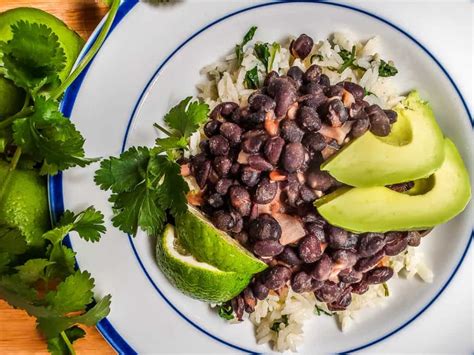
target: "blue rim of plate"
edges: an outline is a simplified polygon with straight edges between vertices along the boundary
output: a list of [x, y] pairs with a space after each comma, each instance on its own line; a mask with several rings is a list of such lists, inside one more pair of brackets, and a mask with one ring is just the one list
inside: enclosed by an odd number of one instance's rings
[[[452, 78], [443, 66], [427, 48], [406, 31], [382, 17], [352, 6], [323, 0], [304, 0], [290, 1], [276, 1], [255, 5], [232, 12], [210, 23], [196, 32], [178, 46], [160, 65], [144, 88], [137, 101], [128, 123], [122, 145], [122, 152], [125, 148], [127, 139], [133, 119], [144, 95], [157, 75], [168, 61], [184, 46], [199, 34], [218, 23], [236, 15], [258, 8], [287, 3], [316, 3], [344, 8], [363, 14], [382, 22], [396, 30], [412, 41], [432, 59], [448, 79], [458, 95], [469, 118], [472, 127], [474, 127], [473, 119], [468, 107], [459, 89]], [[474, 235], [473, 230], [461, 258], [446, 282], [428, 304], [408, 320], [398, 327], [384, 335], [368, 343], [346, 351], [344, 353], [362, 350], [384, 340], [404, 328], [416, 319], [433, 304], [451, 282], [465, 258]], [[215, 340], [232, 348], [249, 353], [253, 352], [223, 340], [205, 330], [181, 313], [165, 296], [151, 278], [144, 266], [133, 243], [132, 237], [128, 235], [129, 241], [136, 258], [143, 271], [155, 289], [171, 308], [177, 312], [181, 317], [194, 327]], [[97, 328], [108, 342], [113, 346], [116, 351], [122, 354], [133, 354], [137, 353], [115, 329], [109, 320], [105, 318], [98, 323]], [[49, 199], [51, 215], [54, 222], [64, 211], [64, 205], [62, 183], [62, 173], [49, 178]], [[68, 89], [65, 94], [61, 105], [61, 109], [65, 116], [70, 117], [76, 99], [83, 81], [92, 62], [88, 66]], [[138, 2], [138, 0], [124, 0], [120, 7], [109, 34], [110, 35], [115, 28]], [[87, 53], [98, 34], [97, 30], [94, 36], [87, 43], [80, 56], [79, 60]], [[69, 236], [64, 240], [68, 246], [72, 247]]]

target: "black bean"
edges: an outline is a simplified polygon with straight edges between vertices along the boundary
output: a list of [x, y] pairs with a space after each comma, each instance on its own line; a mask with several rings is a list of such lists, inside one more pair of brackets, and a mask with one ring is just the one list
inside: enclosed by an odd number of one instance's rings
[[194, 169], [194, 176], [199, 187], [202, 189], [204, 188], [208, 179], [211, 169], [211, 162], [207, 160], [197, 165]]
[[271, 81], [267, 89], [269, 95], [273, 97], [276, 103], [275, 111], [276, 117], [283, 117], [287, 113], [289, 106], [293, 104], [296, 100], [296, 89], [294, 85], [291, 81], [293, 79], [286, 77], [279, 77], [281, 78], [276, 78]]
[[328, 102], [327, 107], [327, 113], [326, 118], [330, 123], [334, 127], [340, 127], [343, 123], [347, 121], [349, 117], [348, 113], [343, 103], [340, 99], [333, 99]]
[[315, 64], [313, 64], [307, 69], [303, 77], [303, 79], [305, 82], [309, 82], [314, 81], [318, 82], [319, 79], [321, 75], [322, 71], [321, 67]]
[[265, 121], [265, 117], [266, 115], [264, 111], [258, 111], [256, 112], [249, 113], [246, 117], [245, 116], [242, 120], [243, 123], [250, 127], [253, 126], [263, 123]]
[[257, 281], [253, 283], [252, 288], [254, 294], [257, 299], [262, 300], [263, 300], [268, 296], [269, 290], [262, 282], [258, 281]]
[[348, 268], [354, 266], [357, 261], [357, 255], [354, 253], [350, 251], [342, 249], [338, 250], [336, 250], [332, 255], [333, 262], [345, 268]]
[[237, 103], [231, 102], [225, 102], [216, 106], [212, 111], [210, 115], [211, 119], [215, 120], [219, 119], [220, 121], [223, 117], [227, 118], [239, 107]]
[[369, 117], [370, 123], [370, 130], [374, 135], [381, 136], [387, 136], [390, 132], [391, 128], [390, 126], [390, 122], [387, 116], [383, 110], [377, 105], [371, 105], [365, 109], [365, 110]]
[[386, 255], [390, 256], [394, 256], [399, 254], [407, 248], [408, 244], [408, 234], [403, 232], [390, 232], [386, 234], [385, 239], [386, 244], [384, 250]]
[[300, 195], [301, 199], [305, 202], [313, 202], [317, 197], [313, 190], [308, 187], [309, 186], [303, 185], [300, 188]]
[[358, 84], [347, 81], [346, 80], [343, 84], [343, 88], [349, 92], [350, 93], [351, 93], [355, 100], [361, 100], [364, 98], [365, 94], [364, 88], [359, 85]]
[[227, 157], [221, 156], [219, 156], [214, 159], [213, 163], [213, 167], [217, 174], [221, 177], [223, 177], [227, 175], [230, 171], [232, 165], [232, 161]]
[[331, 273], [333, 264], [331, 259], [327, 254], [323, 254], [320, 259], [316, 262], [311, 272], [312, 277], [316, 280], [320, 281], [324, 281], [328, 279]]
[[273, 169], [273, 168], [272, 164], [259, 155], [250, 155], [248, 159], [248, 163], [250, 167], [258, 171], [269, 171]]
[[243, 297], [241, 295], [234, 297], [231, 301], [232, 309], [234, 310], [236, 317], [237, 320], [241, 321], [244, 313], [245, 305]]
[[279, 159], [285, 143], [284, 139], [280, 137], [275, 137], [268, 140], [267, 141], [264, 148], [264, 153], [266, 157], [269, 162], [275, 165], [278, 163]]
[[305, 34], [301, 34], [298, 38], [291, 42], [290, 47], [290, 51], [293, 56], [301, 59], [305, 59], [310, 53], [312, 49], [314, 42], [313, 44], [313, 39]]
[[380, 251], [385, 245], [385, 243], [383, 235], [375, 233], [367, 233], [360, 236], [359, 239], [359, 243], [357, 249], [360, 257], [368, 257], [373, 255]]
[[312, 287], [313, 287], [312, 282], [313, 281], [310, 275], [303, 271], [301, 271], [294, 275], [291, 281], [291, 287], [293, 291], [298, 293], [307, 292], [311, 291]]
[[359, 259], [354, 268], [357, 271], [365, 273], [375, 267], [382, 259], [385, 255], [384, 251], [382, 250], [370, 257]]
[[232, 186], [229, 190], [229, 197], [232, 207], [236, 209], [242, 216], [247, 216], [250, 214], [251, 206], [251, 201], [249, 192], [245, 188], [241, 186]]
[[260, 172], [254, 169], [249, 166], [245, 166], [242, 168], [241, 175], [241, 181], [246, 185], [250, 187], [256, 186], [258, 184], [260, 177]]
[[326, 236], [324, 230], [324, 226], [317, 222], [310, 222], [305, 224], [305, 228], [308, 234], [310, 234], [314, 235], [318, 238], [320, 242], [325, 243], [326, 241]]
[[275, 71], [270, 71], [272, 72], [268, 73], [263, 83], [264, 87], [268, 87], [270, 84], [274, 79], [279, 77], [279, 74]]
[[407, 191], [413, 188], [415, 184], [414, 183], [413, 181], [409, 181], [407, 182], [390, 185], [386, 186], [389, 188], [394, 191], [402, 193]]
[[242, 294], [245, 306], [245, 310], [247, 313], [251, 313], [255, 311], [256, 301], [256, 299], [252, 290], [250, 287], [247, 287], [243, 292]]
[[221, 195], [217, 193], [212, 193], [214, 194], [209, 195], [206, 200], [207, 200], [207, 203], [214, 208], [219, 208], [223, 206], [224, 205], [224, 201]]
[[229, 179], [223, 178], [225, 179], [221, 179], [216, 183], [215, 187], [215, 191], [220, 194], [223, 195], [227, 194], [228, 191], [233, 182], [231, 179]]
[[255, 240], [264, 240], [268, 239], [275, 240], [279, 240], [281, 236], [282, 231], [279, 223], [271, 216], [267, 214], [262, 214], [257, 218], [251, 221], [249, 227], [249, 236]]
[[346, 309], [350, 304], [352, 301], [351, 291], [351, 287], [347, 287], [349, 288], [344, 289], [337, 299], [333, 302], [329, 304], [328, 305], [328, 309], [331, 311], [342, 311]]
[[321, 74], [319, 78], [318, 83], [323, 86], [328, 87], [330, 86], [330, 81], [329, 77], [325, 74]]
[[369, 129], [370, 123], [368, 118], [360, 118], [355, 121], [352, 126], [351, 129], [350, 133], [351, 137], [356, 138], [361, 136]]
[[265, 273], [263, 278], [264, 284], [268, 289], [273, 290], [277, 290], [284, 286], [291, 276], [291, 272], [289, 268], [282, 266], [276, 266]]
[[285, 203], [290, 206], [295, 207], [299, 204], [300, 196], [300, 189], [301, 185], [297, 179], [296, 178], [292, 178], [292, 174], [288, 178], [288, 180], [289, 180], [284, 189], [284, 194], [283, 196], [285, 200]]
[[360, 282], [363, 278], [363, 274], [354, 270], [350, 268], [348, 268], [341, 270], [338, 275], [339, 280], [347, 284], [351, 284]]
[[209, 138], [209, 147], [211, 154], [212, 154], [216, 156], [223, 156], [228, 154], [229, 152], [230, 146], [228, 140], [221, 135], [216, 135]]
[[287, 75], [297, 82], [301, 82], [303, 77], [304, 72], [297, 66], [293, 66], [288, 69]]
[[295, 172], [303, 165], [305, 158], [305, 149], [301, 143], [288, 143], [285, 147], [283, 154], [282, 161], [283, 167], [287, 172], [291, 173]]
[[311, 188], [316, 190], [323, 191], [323, 192], [334, 186], [336, 182], [335, 180], [328, 172], [324, 171], [314, 170], [310, 170], [307, 174], [306, 179], [307, 177], [307, 183]]
[[230, 122], [223, 122], [220, 127], [220, 131], [221, 135], [228, 139], [229, 142], [233, 145], [240, 143], [241, 139], [242, 130], [237, 124]]
[[392, 110], [384, 110], [384, 112], [387, 116], [389, 120], [390, 124], [392, 124], [396, 122], [397, 121], [398, 113]]
[[317, 152], [321, 151], [325, 148], [327, 144], [323, 135], [317, 132], [310, 132], [305, 134], [302, 142], [304, 146], [311, 150], [312, 151]]
[[383, 283], [387, 281], [392, 277], [394, 273], [392, 268], [388, 267], [377, 267], [377, 268], [370, 270], [367, 274], [365, 280], [368, 284], [378, 284]]
[[225, 231], [229, 231], [234, 227], [235, 223], [235, 221], [231, 214], [221, 210], [219, 210], [214, 213], [212, 217], [212, 221], [215, 226], [219, 229]]
[[[309, 97], [308, 95], [319, 97], [325, 96], [324, 91], [324, 86], [323, 86], [318, 83], [314, 81], [311, 81], [307, 83], [301, 88], [302, 93], [307, 97]], [[300, 100], [301, 99], [297, 100], [300, 101]]]
[[288, 142], [301, 142], [302, 139], [304, 135], [304, 131], [300, 128], [294, 120], [289, 119], [285, 119], [280, 123], [281, 133], [282, 137]]
[[361, 281], [357, 283], [351, 285], [353, 293], [361, 295], [368, 291], [369, 287], [368, 283], [364, 281]]
[[276, 240], [260, 240], [255, 243], [254, 244], [252, 249], [255, 254], [262, 257], [273, 257], [279, 254], [283, 251], [284, 247]]
[[327, 302], [329, 303], [334, 301], [340, 296], [342, 291], [340, 287], [335, 283], [330, 281], [326, 281], [323, 286], [318, 289], [315, 293], [317, 299], [323, 302]]
[[301, 259], [299, 258], [297, 254], [293, 248], [289, 246], [285, 246], [284, 250], [278, 256], [278, 260], [279, 260], [290, 266], [297, 266], [302, 264], [303, 263]]
[[276, 105], [275, 101], [270, 97], [266, 95], [258, 93], [250, 95], [249, 100], [248, 98], [249, 108], [253, 111], [262, 111], [266, 112], [270, 111], [274, 109]]
[[234, 162], [231, 167], [230, 172], [230, 174], [235, 175], [237, 175], [239, 173], [240, 169], [240, 164], [236, 162]]
[[208, 155], [210, 154], [209, 143], [209, 141], [207, 140], [201, 140], [203, 141], [199, 142], [199, 148], [200, 152], [205, 154]]
[[247, 153], [252, 154], [258, 153], [262, 146], [264, 142], [264, 138], [261, 136], [253, 136], [255, 137], [250, 137], [244, 140], [241, 145], [243, 151]]
[[231, 215], [234, 220], [234, 225], [231, 230], [231, 232], [236, 233], [240, 233], [243, 229], [243, 221], [242, 217], [239, 213], [235, 211], [231, 211]]
[[208, 138], [218, 133], [219, 132], [220, 122], [216, 120], [211, 120], [207, 122], [204, 127], [204, 132]]
[[321, 127], [321, 121], [318, 114], [314, 108], [306, 106], [302, 106], [298, 111], [297, 119], [300, 126], [307, 130], [308, 131], [316, 131], [320, 129]]
[[268, 178], [263, 178], [260, 182], [257, 187], [253, 198], [254, 202], [258, 203], [259, 204], [266, 204], [272, 201], [276, 195], [278, 188], [278, 184], [275, 182], [270, 181]]
[[234, 235], [234, 239], [236, 239], [240, 244], [244, 246], [247, 245], [249, 237], [248, 238], [248, 233], [244, 231], [240, 231], [242, 232], [237, 233]]
[[300, 257], [303, 262], [308, 263], [312, 263], [318, 260], [321, 256], [323, 252], [322, 251], [320, 242], [316, 236], [312, 235], [306, 235], [300, 242], [298, 246], [298, 252]]
[[364, 118], [368, 119], [368, 116], [366, 112], [365, 113], [366, 102], [361, 100], [356, 100], [351, 106], [349, 110], [349, 117], [352, 119], [356, 120]]
[[326, 88], [325, 92], [326, 96], [330, 98], [335, 97], [342, 98], [344, 91], [344, 89], [342, 85], [338, 84], [334, 85], [333, 85]]
[[408, 245], [415, 247], [420, 245], [421, 241], [421, 234], [417, 231], [409, 231], [407, 235], [408, 243]]
[[328, 229], [328, 242], [330, 247], [336, 249], [343, 248], [347, 242], [348, 237], [348, 233], [347, 231], [335, 226], [329, 226]]
[[307, 106], [317, 110], [318, 109], [324, 104], [326, 103], [328, 99], [323, 92], [320, 94], [310, 94], [301, 96], [298, 100], [299, 103], [301, 107]]

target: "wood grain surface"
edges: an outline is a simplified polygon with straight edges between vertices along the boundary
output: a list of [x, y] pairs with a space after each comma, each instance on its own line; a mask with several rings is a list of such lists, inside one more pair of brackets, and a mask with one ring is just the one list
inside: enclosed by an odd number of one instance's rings
[[[36, 7], [53, 14], [61, 19], [85, 39], [87, 39], [107, 11], [106, 7], [94, 0], [0, 0], [0, 12], [10, 9], [23, 6]], [[44, 339], [36, 330], [34, 318], [28, 316], [24, 311], [13, 309], [0, 299], [0, 354], [48, 354]], [[94, 327], [85, 328], [87, 333], [86, 337], [77, 341], [74, 346], [78, 354], [111, 354], [115, 353]]]

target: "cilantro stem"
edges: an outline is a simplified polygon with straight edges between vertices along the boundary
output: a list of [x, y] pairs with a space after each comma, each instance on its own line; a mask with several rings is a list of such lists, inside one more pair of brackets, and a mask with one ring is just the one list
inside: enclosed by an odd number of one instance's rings
[[17, 165], [22, 153], [22, 151], [21, 147], [17, 147], [15, 151], [8, 170], [6, 175], [3, 181], [2, 185], [0, 189], [0, 201], [2, 201], [3, 197], [3, 196], [11, 178], [11, 176]]
[[156, 123], [154, 123], [154, 127], [161, 131], [167, 135], [171, 137], [172, 135], [172, 133], [165, 128], [160, 125]]
[[62, 331], [60, 334], [66, 345], [71, 355], [76, 355], [76, 353], [70, 341], [65, 332], [66, 331]]
[[51, 98], [58, 99], [63, 93], [74, 81], [91, 61], [97, 53], [105, 40], [107, 36], [115, 18], [120, 4], [120, 0], [113, 0], [108, 16], [97, 38], [91, 48], [83, 58], [76, 68], [58, 88], [54, 89], [51, 93]]
[[33, 106], [29, 106], [22, 109], [22, 110], [15, 114], [7, 118], [0, 122], [0, 130], [4, 129], [10, 126], [16, 119], [21, 118], [28, 116], [34, 112]]

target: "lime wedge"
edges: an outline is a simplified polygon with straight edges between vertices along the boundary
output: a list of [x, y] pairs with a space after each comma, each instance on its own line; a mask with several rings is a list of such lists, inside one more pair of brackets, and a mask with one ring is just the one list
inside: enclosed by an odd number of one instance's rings
[[[20, 170], [16, 169], [12, 174], [4, 193], [3, 198], [0, 202], [0, 224], [17, 228], [25, 237], [29, 245], [34, 246], [38, 246], [42, 245], [44, 241], [42, 235], [50, 228], [49, 217], [49, 211], [45, 178], [40, 176], [36, 170]], [[4, 162], [0, 162], [0, 182], [3, 182], [6, 178], [9, 165]]]
[[182, 247], [178, 245], [175, 234], [175, 228], [171, 225], [167, 225], [161, 237], [158, 238], [156, 252], [156, 257], [158, 265], [170, 282], [177, 288], [184, 293], [194, 298], [208, 302], [213, 302], [217, 303], [227, 301], [239, 294], [248, 284], [252, 276], [233, 272], [228, 272], [222, 271], [211, 265], [198, 261], [191, 255], [182, 254], [184, 251]]
[[235, 240], [227, 234], [217, 229], [206, 219], [204, 215], [194, 208], [188, 205], [188, 212], [180, 217], [176, 218], [176, 227], [180, 241], [185, 248], [195, 256], [197, 260], [211, 264], [221, 270], [230, 271], [248, 274], [255, 274], [267, 268], [266, 264], [253, 256], [248, 250], [243, 247]]

